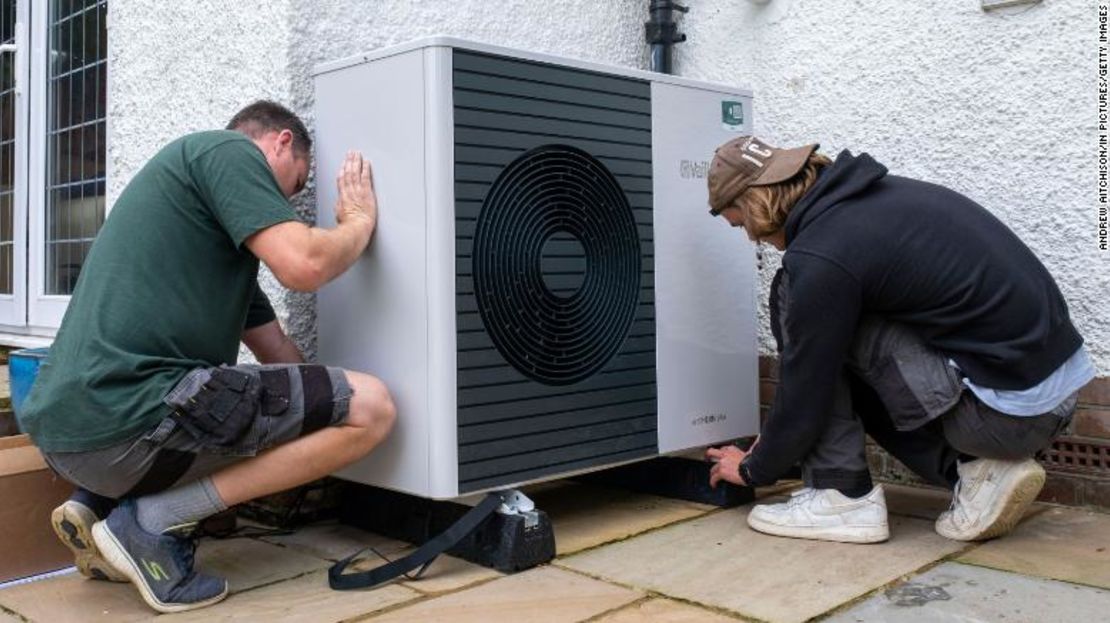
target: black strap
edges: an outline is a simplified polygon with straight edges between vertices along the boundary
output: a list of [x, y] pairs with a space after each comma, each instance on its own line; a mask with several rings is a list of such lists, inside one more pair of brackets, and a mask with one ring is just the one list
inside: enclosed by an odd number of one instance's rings
[[348, 590], [373, 587], [401, 576], [419, 567], [429, 565], [439, 555], [452, 547], [479, 527], [502, 503], [501, 497], [496, 493], [491, 493], [478, 504], [472, 508], [444, 532], [425, 543], [412, 553], [402, 558], [363, 572], [343, 574], [344, 570], [360, 555], [367, 550], [362, 550], [334, 564], [329, 571], [329, 586], [335, 590]]
[[319, 365], [300, 365], [299, 370], [301, 375], [303, 396], [304, 414], [301, 436], [304, 436], [330, 425], [334, 409], [334, 391], [326, 367]]

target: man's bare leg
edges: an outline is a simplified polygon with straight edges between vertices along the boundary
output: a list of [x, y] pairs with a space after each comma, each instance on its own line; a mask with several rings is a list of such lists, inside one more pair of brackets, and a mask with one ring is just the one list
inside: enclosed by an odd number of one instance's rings
[[[194, 542], [189, 533], [195, 521], [233, 505], [260, 496], [280, 491], [324, 476], [362, 457], [387, 436], [395, 417], [394, 406], [386, 388], [380, 381], [368, 375], [346, 372], [348, 382], [353, 390], [347, 422], [342, 426], [328, 427], [233, 465], [213, 475], [155, 495], [124, 500], [106, 519], [93, 525], [91, 530], [97, 553], [110, 567], [135, 585], [146, 602], [159, 612], [179, 612], [209, 605], [224, 599], [230, 590], [225, 579], [197, 572], [193, 567]], [[158, 512], [143, 514], [143, 504]]]
[[395, 417], [395, 408], [385, 385], [373, 376], [346, 370], [347, 379], [354, 392], [351, 400], [348, 418], [344, 425], [325, 428], [285, 444], [270, 449], [254, 457], [232, 465], [214, 474], [211, 479], [220, 497], [228, 507], [259, 497], [279, 492], [323, 477], [362, 458], [385, 439], [392, 427]]

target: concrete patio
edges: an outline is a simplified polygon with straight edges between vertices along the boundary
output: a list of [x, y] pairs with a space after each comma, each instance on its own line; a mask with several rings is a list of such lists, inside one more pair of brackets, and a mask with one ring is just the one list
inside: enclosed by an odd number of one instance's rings
[[[1100, 620], [1110, 608], [1110, 515], [1047, 505], [1036, 505], [1012, 535], [985, 544], [963, 544], [944, 539], [933, 532], [932, 521], [948, 504], [943, 492], [886, 484], [893, 537], [882, 545], [848, 545], [773, 538], [750, 531], [744, 520], [750, 506], [724, 510], [697, 504], [561, 481], [528, 490], [554, 522], [559, 555], [551, 564], [509, 576], [450, 557], [441, 557], [423, 578], [360, 592], [334, 592], [327, 587], [326, 568], [335, 560], [369, 544], [393, 558], [412, 546], [333, 523], [313, 525], [288, 536], [204, 540], [197, 553], [200, 567], [230, 578], [232, 594], [224, 603], [196, 612], [156, 617], [161, 621], [466, 621], [517, 620], [563, 622], [692, 621], [988, 621], [1023, 622]], [[0, 622], [141, 621], [156, 618], [131, 586], [88, 581], [73, 572], [57, 577], [0, 590]], [[763, 500], [781, 499], [790, 485], [759, 492]]]

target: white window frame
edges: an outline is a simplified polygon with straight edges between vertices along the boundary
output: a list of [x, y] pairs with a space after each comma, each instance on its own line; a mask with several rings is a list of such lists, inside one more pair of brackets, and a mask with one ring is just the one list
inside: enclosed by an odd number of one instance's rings
[[17, 0], [14, 33], [15, 51], [4, 54], [14, 54], [14, 69], [13, 73], [15, 94], [14, 120], [15, 142], [13, 151], [14, 161], [12, 182], [13, 186], [12, 206], [13, 212], [13, 269], [11, 294], [0, 294], [0, 325], [22, 326], [26, 323], [28, 298], [26, 289], [27, 259], [27, 201], [28, 129], [27, 125], [29, 97], [27, 90], [29, 83], [29, 69], [27, 43], [27, 25], [30, 12], [30, 2], [26, 0]]
[[[0, 343], [12, 345], [39, 345], [53, 337], [60, 325], [71, 296], [46, 294], [46, 215], [48, 162], [49, 64], [48, 54], [50, 9], [48, 3], [34, 0], [17, 0], [17, 11], [17, 65], [22, 87], [17, 94], [13, 219], [13, 266], [13, 295], [0, 295]], [[104, 144], [110, 140], [111, 122], [106, 118]], [[110, 63], [106, 72], [106, 90], [110, 92]]]

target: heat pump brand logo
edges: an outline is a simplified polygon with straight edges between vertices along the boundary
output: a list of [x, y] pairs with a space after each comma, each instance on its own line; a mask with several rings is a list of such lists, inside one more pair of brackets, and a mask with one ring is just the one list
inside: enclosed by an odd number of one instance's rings
[[711, 413], [695, 416], [691, 421], [691, 425], [695, 427], [709, 425], [723, 422], [727, 420], [727, 415], [723, 413]]
[[682, 160], [680, 163], [680, 176], [684, 179], [704, 179], [707, 175], [710, 163], [707, 161], [698, 161]]
[[742, 102], [725, 100], [721, 102], [721, 117], [722, 127], [726, 130], [732, 132], [739, 132], [743, 130], [744, 126], [744, 111]]

